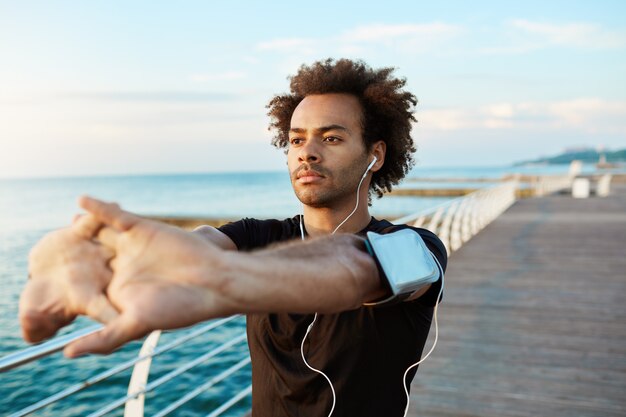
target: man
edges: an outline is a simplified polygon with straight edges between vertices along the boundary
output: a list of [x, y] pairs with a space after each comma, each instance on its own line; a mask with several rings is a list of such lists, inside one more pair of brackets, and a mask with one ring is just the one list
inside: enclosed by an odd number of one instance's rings
[[[373, 70], [361, 62], [327, 60], [303, 67], [291, 80], [291, 93], [274, 97], [268, 106], [276, 134], [273, 144], [287, 149], [287, 161], [294, 191], [303, 205], [303, 214], [282, 221], [246, 219], [217, 228], [205, 227], [190, 233], [138, 217], [119, 208], [87, 197], [79, 201], [88, 214], [77, 219], [70, 228], [55, 232], [43, 238], [30, 255], [30, 280], [21, 298], [20, 316], [25, 338], [32, 342], [48, 337], [81, 313], [107, 324], [102, 331], [70, 344], [64, 352], [71, 357], [87, 353], [106, 353], [155, 329], [179, 328], [212, 318], [245, 312], [253, 373], [253, 417], [303, 416], [363, 416], [401, 416], [406, 405], [403, 372], [421, 356], [441, 287], [441, 280], [412, 293], [405, 301], [372, 307], [363, 304], [387, 298], [389, 291], [361, 237], [367, 231], [390, 233], [400, 228], [371, 217], [367, 206], [371, 192], [381, 195], [400, 180], [411, 167], [414, 148], [410, 133], [415, 96], [402, 90], [405, 81], [391, 77], [392, 69]], [[438, 238], [426, 230], [415, 228], [445, 270], [447, 253]], [[413, 368], [407, 379], [409, 383], [416, 372]]]

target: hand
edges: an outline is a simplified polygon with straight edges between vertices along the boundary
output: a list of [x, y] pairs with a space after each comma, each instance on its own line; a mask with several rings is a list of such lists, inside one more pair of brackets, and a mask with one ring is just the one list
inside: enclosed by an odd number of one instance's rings
[[73, 321], [78, 314], [87, 315], [105, 324], [118, 315], [117, 311], [109, 302], [105, 294], [105, 290], [113, 274], [106, 264], [112, 255], [109, 250], [90, 240], [99, 228], [99, 223], [91, 216], [81, 216], [75, 220], [71, 227], [52, 232], [43, 237], [32, 249], [29, 258], [29, 272], [30, 278], [20, 298], [19, 317], [24, 339], [30, 342], [38, 342], [55, 334], [59, 329]]
[[145, 219], [124, 211], [114, 204], [109, 204], [83, 196], [80, 205], [104, 226], [97, 236], [100, 242], [116, 254], [110, 263], [114, 275], [107, 291], [110, 300], [121, 314], [112, 320], [100, 331], [74, 342], [66, 347], [65, 354], [72, 357], [88, 353], [108, 353], [131, 340], [139, 338], [156, 329], [172, 329], [191, 325], [206, 319], [234, 313], [215, 289], [220, 285], [216, 266], [225, 254], [212, 244], [201, 237], [162, 223]]

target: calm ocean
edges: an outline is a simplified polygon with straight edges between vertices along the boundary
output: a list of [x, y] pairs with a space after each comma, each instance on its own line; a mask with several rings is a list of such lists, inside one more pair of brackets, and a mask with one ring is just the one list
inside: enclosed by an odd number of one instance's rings
[[[260, 218], [286, 218], [299, 213], [300, 207], [292, 192], [287, 173], [246, 173], [196, 174], [0, 180], [0, 357], [28, 346], [22, 341], [16, 317], [19, 295], [27, 275], [27, 257], [29, 250], [46, 232], [66, 225], [77, 210], [75, 201], [80, 194], [87, 194], [120, 203], [124, 208], [141, 214], [225, 218], [255, 217]], [[0, 375], [0, 415], [6, 415], [120, 362], [135, 357], [141, 344], [135, 341], [109, 357], [88, 357], [70, 361], [56, 354], [34, 363]], [[241, 346], [230, 350], [213, 362], [209, 361], [147, 395], [146, 404], [147, 415], [155, 412], [245, 356], [248, 348]], [[86, 415], [124, 395], [128, 384], [129, 372], [122, 373], [43, 410], [38, 413], [45, 416]], [[150, 377], [151, 381], [242, 331], [245, 327], [242, 319], [157, 358], [153, 362]], [[409, 177], [452, 178], [497, 178], [507, 173], [567, 173], [568, 166], [546, 166], [548, 167], [415, 168]], [[181, 416], [205, 415], [249, 382], [249, 368], [245, 368], [236, 377], [211, 389], [173, 414]], [[429, 208], [446, 200], [440, 198], [388, 197], [373, 202], [372, 213], [378, 217], [403, 215]], [[245, 401], [224, 415], [239, 416], [250, 407], [249, 401]], [[72, 331], [93, 323], [81, 318], [62, 333]], [[188, 330], [162, 335], [161, 344], [175, 338]], [[439, 183], [435, 186], [456, 187], [461, 184]], [[122, 415], [121, 408], [110, 415]], [[476, 183], [475, 186], [486, 186], [490, 183]], [[586, 166], [585, 171], [593, 170], [592, 166]], [[403, 186], [416, 185], [406, 181]], [[419, 186], [435, 185], [421, 182]]]

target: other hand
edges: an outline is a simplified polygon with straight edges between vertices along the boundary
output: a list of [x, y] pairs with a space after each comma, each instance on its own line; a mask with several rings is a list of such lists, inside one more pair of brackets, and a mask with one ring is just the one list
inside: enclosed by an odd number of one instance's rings
[[80, 201], [81, 206], [104, 226], [98, 234], [98, 241], [116, 254], [110, 263], [114, 275], [106, 293], [121, 315], [108, 323], [103, 330], [76, 341], [66, 347], [65, 353], [71, 357], [89, 353], [108, 353], [131, 340], [139, 338], [156, 329], [172, 329], [191, 325], [210, 318], [232, 314], [233, 312], [215, 289], [220, 285], [217, 270], [224, 253], [205, 239], [163, 223], [145, 219], [120, 209], [117, 205], [106, 203], [84, 196]]
[[29, 280], [20, 298], [19, 317], [24, 339], [30, 342], [38, 342], [55, 334], [59, 329], [73, 321], [78, 314], [87, 315], [105, 324], [117, 316], [117, 312], [106, 297], [105, 291], [113, 274], [106, 264], [113, 254], [109, 250], [91, 240], [101, 225], [92, 215], [78, 217], [70, 227], [52, 232], [43, 237], [31, 250], [29, 258]]

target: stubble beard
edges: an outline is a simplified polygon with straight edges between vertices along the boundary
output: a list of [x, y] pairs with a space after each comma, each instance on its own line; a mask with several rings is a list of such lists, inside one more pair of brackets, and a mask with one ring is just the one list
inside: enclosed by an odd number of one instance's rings
[[352, 201], [356, 203], [358, 186], [367, 166], [367, 155], [361, 160], [356, 160], [353, 164], [339, 171], [331, 172], [325, 169], [316, 169], [313, 165], [311, 168], [316, 171], [320, 172], [324, 177], [323, 184], [297, 184], [295, 176], [292, 176], [292, 186], [297, 197], [302, 204], [316, 208], [331, 208], [341, 204], [347, 200]]

